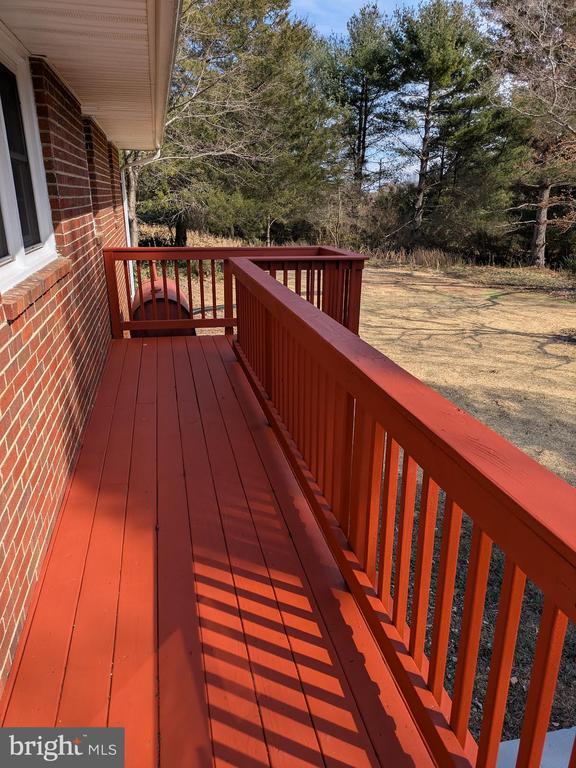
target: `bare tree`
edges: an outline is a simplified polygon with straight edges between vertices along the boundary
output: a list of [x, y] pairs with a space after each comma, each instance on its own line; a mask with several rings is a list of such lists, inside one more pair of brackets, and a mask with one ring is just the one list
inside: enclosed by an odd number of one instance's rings
[[[138, 178], [142, 169], [150, 165], [183, 162], [190, 164], [227, 161], [233, 164], [265, 164], [273, 161], [280, 149], [276, 128], [277, 120], [274, 107], [279, 97], [283, 52], [287, 45], [298, 45], [308, 33], [306, 26], [291, 21], [281, 3], [272, 4], [266, 0], [185, 0], [180, 26], [180, 34], [168, 107], [164, 143], [156, 152], [133, 151], [125, 153], [124, 164], [131, 238], [134, 245], [138, 242], [137, 207]], [[184, 194], [180, 211], [174, 222], [177, 239], [185, 235], [184, 210], [188, 202]], [[193, 180], [186, 178], [183, 188]]]

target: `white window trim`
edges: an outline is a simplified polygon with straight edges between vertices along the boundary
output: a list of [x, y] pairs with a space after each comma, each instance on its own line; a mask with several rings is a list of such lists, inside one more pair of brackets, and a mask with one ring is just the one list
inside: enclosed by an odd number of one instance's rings
[[[11, 260], [0, 264], [0, 295], [55, 259], [57, 255], [45, 170], [29, 62], [28, 51], [4, 28], [0, 26], [0, 62], [14, 73], [16, 77], [21, 107], [23, 123], [41, 243], [26, 250], [23, 245], [12, 173], [0, 172], [0, 203], [2, 210], [5, 233]], [[9, 170], [10, 164], [2, 108], [0, 103], [0, 168]]]

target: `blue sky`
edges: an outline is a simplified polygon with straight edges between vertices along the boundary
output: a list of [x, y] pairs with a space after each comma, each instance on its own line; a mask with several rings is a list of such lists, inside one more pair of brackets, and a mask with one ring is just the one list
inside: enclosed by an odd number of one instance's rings
[[[292, 0], [292, 8], [296, 15], [309, 21], [322, 35], [327, 35], [333, 32], [341, 34], [346, 32], [346, 23], [350, 16], [365, 4], [368, 0]], [[415, 4], [407, 0], [378, 0], [378, 5], [383, 13], [391, 14], [395, 8]]]

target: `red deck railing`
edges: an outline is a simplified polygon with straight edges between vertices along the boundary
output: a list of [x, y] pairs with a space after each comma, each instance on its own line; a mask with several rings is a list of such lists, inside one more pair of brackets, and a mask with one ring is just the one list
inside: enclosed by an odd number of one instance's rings
[[[389, 664], [438, 765], [495, 766], [501, 737], [527, 580], [542, 590], [544, 600], [526, 700], [517, 766], [539, 766], [549, 721], [567, 624], [576, 619], [576, 491], [518, 449], [437, 394], [314, 307], [307, 304], [248, 260], [232, 259], [231, 270], [236, 279], [238, 337], [234, 349], [288, 457], [343, 574]], [[469, 730], [491, 558], [497, 549], [504, 565], [478, 744]], [[467, 534], [471, 538], [452, 698], [445, 690], [459, 547]], [[432, 590], [434, 558], [440, 558]], [[576, 765], [576, 747], [570, 765]]]
[[113, 338], [122, 338], [126, 331], [134, 333], [174, 333], [199, 328], [224, 328], [230, 334], [236, 324], [234, 288], [230, 268], [230, 258], [248, 258], [294, 291], [354, 332], [358, 331], [362, 274], [365, 257], [332, 248], [294, 247], [292, 248], [126, 248], [105, 250], [104, 259]]
[[[113, 334], [120, 337], [127, 331], [171, 332], [209, 326], [237, 329], [236, 352], [294, 470], [337, 561], [438, 765], [496, 766], [516, 650], [521, 641], [523, 598], [534, 586], [543, 593], [543, 604], [527, 689], [517, 766], [540, 766], [568, 623], [576, 621], [576, 491], [495, 433], [438, 395], [350, 332], [358, 329], [363, 257], [329, 249], [124, 249], [105, 252]], [[470, 732], [472, 703], [479, 707], [476, 685], [487, 592], [495, 560], [503, 571], [496, 593], [498, 605], [478, 740]], [[162, 316], [151, 292], [147, 317], [138, 314], [151, 273], [159, 295], [173, 298], [172, 315]], [[460, 629], [454, 624], [455, 596], [461, 584], [464, 595]], [[462, 563], [462, 549], [469, 551], [468, 563]], [[452, 686], [447, 667], [455, 666]], [[576, 746], [569, 767], [576, 768]]]

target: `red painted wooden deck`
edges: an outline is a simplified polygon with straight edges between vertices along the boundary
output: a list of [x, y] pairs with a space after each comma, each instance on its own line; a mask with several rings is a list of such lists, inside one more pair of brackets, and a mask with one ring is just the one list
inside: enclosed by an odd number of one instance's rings
[[131, 768], [221, 765], [258, 766], [425, 766], [433, 764], [384, 660], [336, 566], [288, 464], [225, 337], [114, 340], [67, 499], [58, 524], [0, 712], [5, 726], [125, 726], [128, 764]]

